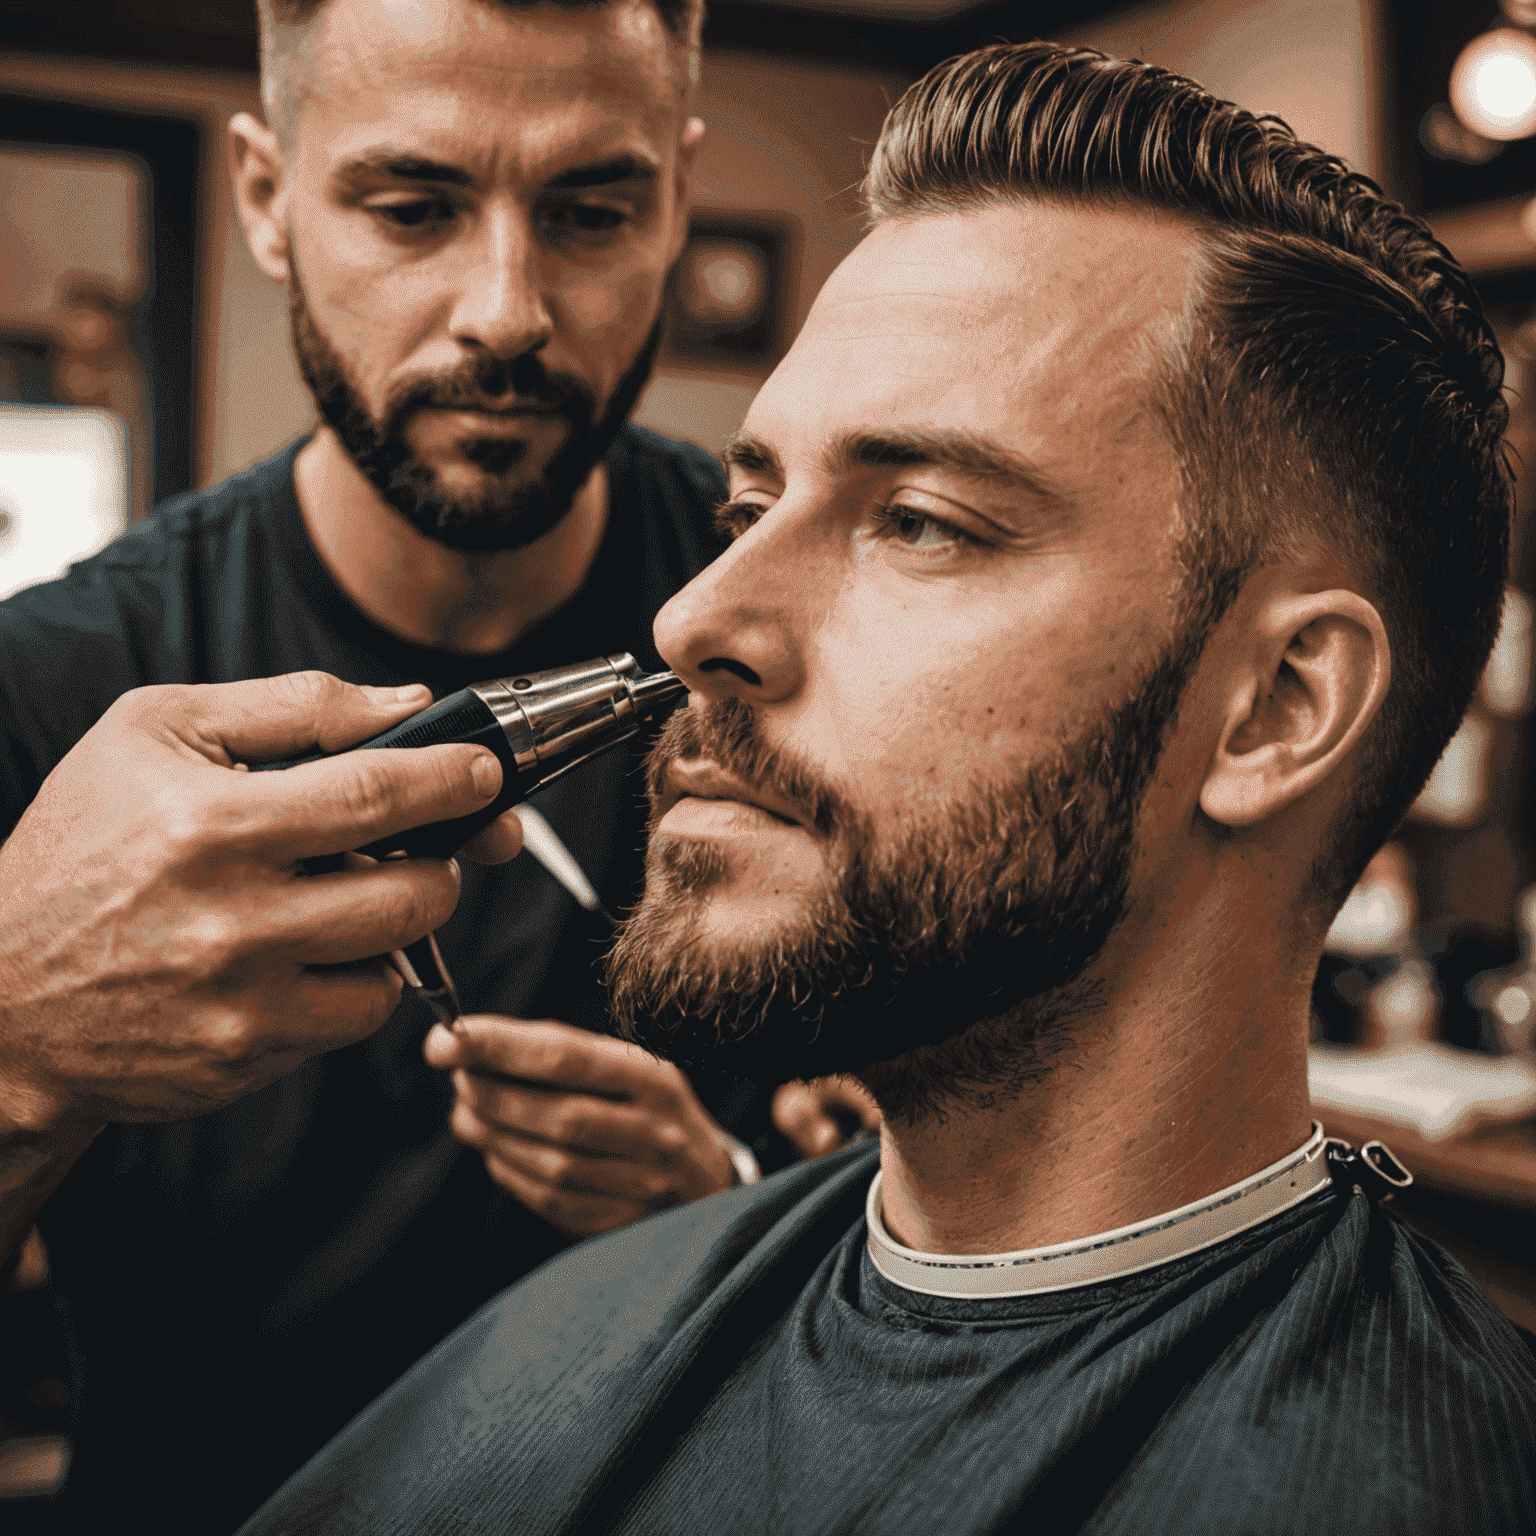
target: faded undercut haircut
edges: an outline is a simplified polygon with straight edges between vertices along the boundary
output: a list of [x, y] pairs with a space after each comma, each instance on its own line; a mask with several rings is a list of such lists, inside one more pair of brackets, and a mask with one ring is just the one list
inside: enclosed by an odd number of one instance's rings
[[[330, 0], [256, 0], [259, 24], [261, 97], [268, 124], [286, 146], [291, 140], [291, 132], [302, 101], [301, 81], [305, 52], [314, 35], [316, 24]], [[698, 82], [702, 27], [706, 0], [644, 0], [654, 9], [679, 53], [681, 65], [679, 83], [685, 97]], [[600, 9], [614, 0], [475, 0], [482, 4], [516, 10], [552, 9], [560, 12]]]
[[992, 46], [942, 63], [910, 88], [891, 111], [874, 152], [863, 189], [872, 219], [970, 210], [1020, 201], [1157, 208], [1191, 220], [1201, 247], [1188, 326], [1162, 367], [1157, 400], [1179, 460], [1184, 632], [1207, 635], [1256, 567], [1315, 538], [1340, 553], [1382, 615], [1393, 656], [1390, 692], [1364, 743], [1362, 771], [1313, 868], [1308, 896], [1331, 913], [1416, 797], [1468, 707], [1497, 634], [1508, 554], [1512, 486], [1504, 452], [1503, 360], [1469, 278], [1427, 227], [1341, 161], [1302, 141], [1280, 120], [1247, 112], [1164, 69], [1083, 49], [1036, 43]]

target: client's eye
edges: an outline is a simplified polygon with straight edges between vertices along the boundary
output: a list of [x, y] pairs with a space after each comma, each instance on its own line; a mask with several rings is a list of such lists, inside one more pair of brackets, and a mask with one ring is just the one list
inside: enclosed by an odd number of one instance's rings
[[877, 515], [884, 535], [912, 548], [939, 548], [952, 544], [980, 545], [982, 540], [953, 524], [915, 507], [899, 504], [889, 504], [879, 509]]

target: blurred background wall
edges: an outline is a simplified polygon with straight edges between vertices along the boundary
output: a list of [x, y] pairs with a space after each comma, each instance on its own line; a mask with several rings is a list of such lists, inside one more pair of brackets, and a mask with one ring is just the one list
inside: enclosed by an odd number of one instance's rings
[[[709, 126], [696, 196], [701, 220], [778, 237], [771, 339], [734, 357], [721, 348], [671, 349], [638, 412], [641, 422], [715, 450], [734, 428], [827, 275], [859, 237], [856, 184], [887, 107], [925, 65], [981, 37], [1047, 34], [1164, 63], [1255, 109], [1277, 111], [1309, 137], [1375, 173], [1384, 162], [1379, 21], [1372, 0], [1230, 0], [1222, 5], [1183, 0], [1120, 11], [1101, 5], [926, 6], [835, 4], [825, 8], [724, 5], [712, 8], [699, 110]], [[255, 267], [233, 214], [222, 144], [222, 127], [235, 110], [259, 110], [255, 87], [253, 6], [246, 0], [52, 4], [0, 3], [10, 43], [0, 53], [0, 94], [189, 120], [199, 132], [193, 479], [201, 485], [252, 463], [308, 428], [312, 411], [289, 355], [284, 297]], [[51, 194], [72, 203], [98, 241], [122, 241], [117, 205], [72, 195], [62, 183]], [[751, 276], [722, 257], [705, 275], [749, 289]], [[122, 259], [91, 256], [88, 238], [72, 266], [119, 270]], [[24, 206], [14, 206], [0, 227], [25, 230], [32, 222]], [[0, 245], [0, 267], [22, 273], [28, 264]], [[5, 308], [0, 329], [13, 329]]]
[[1343, 157], [1354, 167], [1377, 177], [1384, 171], [1387, 131], [1382, 17], [1376, 0], [1229, 0], [1225, 3], [1165, 2], [1115, 12], [1082, 25], [1058, 30], [1057, 38], [1095, 47], [1114, 55], [1149, 60], [1200, 81], [1215, 94], [1258, 112], [1271, 112], [1285, 119], [1303, 137]]

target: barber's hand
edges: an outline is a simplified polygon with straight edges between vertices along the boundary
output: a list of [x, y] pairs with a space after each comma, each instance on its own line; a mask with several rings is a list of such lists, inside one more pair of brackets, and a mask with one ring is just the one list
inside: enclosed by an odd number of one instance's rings
[[809, 1159], [814, 1159], [847, 1145], [862, 1132], [878, 1132], [881, 1122], [880, 1112], [870, 1093], [852, 1077], [838, 1076], [786, 1083], [776, 1091], [770, 1108], [773, 1124]]
[[[124, 695], [55, 769], [0, 851], [0, 1122], [46, 1134], [62, 1125], [181, 1118], [215, 1109], [281, 1077], [307, 1058], [365, 1037], [386, 1019], [399, 999], [400, 979], [380, 957], [436, 928], [455, 908], [460, 883], [456, 864], [433, 860], [387, 862], [307, 877], [299, 860], [355, 848], [385, 834], [481, 809], [499, 790], [502, 770], [491, 752], [467, 745], [360, 752], [259, 775], [240, 770], [239, 763], [344, 747], [375, 734], [431, 702], [426, 688], [364, 690], [318, 672], [224, 685], [148, 687]], [[492, 853], [515, 849], [515, 833], [497, 828]]]
[[452, 1071], [457, 1096], [450, 1124], [460, 1140], [482, 1152], [490, 1175], [504, 1189], [567, 1236], [579, 1237], [619, 1228], [651, 1212], [724, 1190], [734, 1183], [734, 1168], [722, 1145], [720, 1129], [699, 1102], [682, 1071], [636, 1046], [560, 1023], [480, 1016], [461, 1019], [452, 1031], [437, 1025], [423, 1047], [431, 1065]]

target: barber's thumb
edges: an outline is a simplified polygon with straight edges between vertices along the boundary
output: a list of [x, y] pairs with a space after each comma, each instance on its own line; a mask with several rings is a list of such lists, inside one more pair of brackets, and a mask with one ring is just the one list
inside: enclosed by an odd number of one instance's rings
[[448, 1070], [463, 1064], [463, 1039], [440, 1022], [434, 1025], [423, 1040], [423, 1054], [429, 1065], [442, 1070]]

